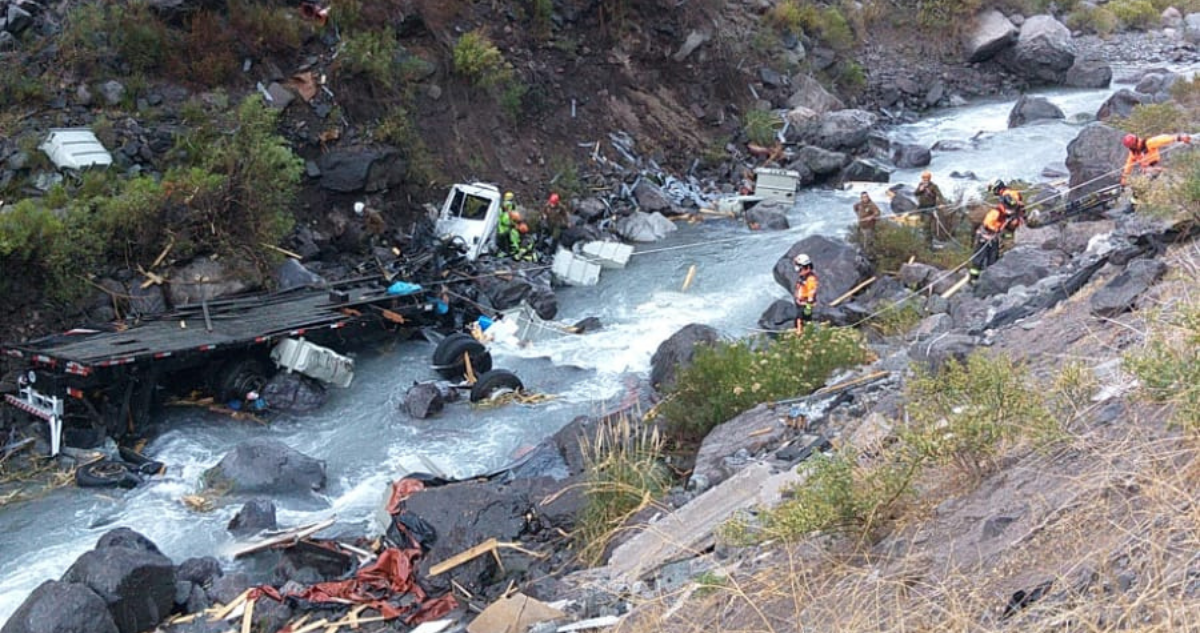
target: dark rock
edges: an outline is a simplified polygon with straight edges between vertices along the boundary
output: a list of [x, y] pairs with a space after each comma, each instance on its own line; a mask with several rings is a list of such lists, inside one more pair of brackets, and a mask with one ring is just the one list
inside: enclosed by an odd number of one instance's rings
[[990, 517], [983, 522], [982, 529], [982, 534], [984, 539], [993, 539], [1003, 534], [1006, 528], [1018, 518], [1012, 516], [999, 515]]
[[212, 581], [212, 588], [207, 592], [209, 597], [215, 602], [223, 604], [228, 604], [235, 599], [247, 589], [255, 584], [252, 578], [246, 572], [236, 572], [224, 575]]
[[95, 592], [83, 584], [50, 580], [38, 586], [21, 604], [0, 629], [0, 633], [118, 633], [118, 629], [104, 600]]
[[320, 276], [306, 268], [303, 264], [292, 258], [287, 258], [276, 270], [277, 289], [281, 291], [308, 286], [318, 287], [325, 285], [325, 280]]
[[930, 265], [918, 262], [902, 264], [898, 275], [901, 282], [909, 289], [917, 289], [923, 287], [928, 281], [941, 274], [939, 269]]
[[777, 299], [769, 305], [757, 321], [760, 329], [772, 332], [780, 332], [795, 329], [795, 321], [797, 314], [795, 303], [791, 300]]
[[978, 344], [974, 336], [962, 334], [947, 334], [913, 344], [909, 349], [909, 356], [915, 362], [923, 363], [928, 367], [935, 370], [951, 359], [964, 362]]
[[720, 340], [720, 334], [710, 326], [698, 324], [689, 324], [678, 331], [659, 345], [651, 360], [652, 367], [650, 377], [651, 385], [662, 393], [674, 387], [677, 372], [681, 369], [689, 366], [698, 345], [712, 344]]
[[408, 415], [416, 419], [425, 419], [441, 412], [446, 402], [441, 390], [433, 383], [416, 383], [406, 391], [404, 399], [404, 408]]
[[1090, 306], [1093, 314], [1103, 317], [1113, 317], [1133, 308], [1138, 297], [1161, 278], [1167, 270], [1167, 265], [1156, 259], [1136, 259], [1128, 264], [1125, 270], [1120, 273], [1090, 297]]
[[101, 536], [94, 549], [101, 549], [117, 547], [152, 553], [161, 555], [162, 553], [152, 541], [143, 535], [129, 528], [122, 527], [113, 529]]
[[229, 486], [233, 492], [290, 493], [306, 493], [322, 489], [326, 481], [325, 466], [323, 462], [299, 453], [278, 440], [266, 438], [253, 438], [237, 445], [214, 467], [205, 473], [205, 480], [210, 486], [219, 487]]
[[34, 21], [33, 16], [20, 5], [16, 3], [10, 3], [7, 8], [5, 27], [3, 29], [14, 35], [19, 35], [29, 27], [32, 26]]
[[172, 306], [178, 307], [189, 304], [199, 304], [203, 301], [243, 292], [250, 289], [243, 275], [233, 270], [224, 259], [216, 260], [206, 257], [199, 257], [184, 266], [173, 271], [168, 275], [169, 281], [168, 295]]
[[597, 198], [589, 197], [578, 201], [572, 206], [572, 211], [586, 222], [591, 222], [602, 217], [607, 213], [608, 209], [604, 202]]
[[1038, 96], [1031, 97], [1027, 95], [1022, 95], [1010, 111], [1007, 124], [1009, 128], [1019, 127], [1035, 121], [1061, 119], [1065, 118], [1063, 111], [1044, 97]]
[[866, 144], [869, 132], [877, 123], [877, 116], [867, 111], [854, 109], [846, 109], [821, 114], [815, 125], [804, 134], [805, 141], [825, 149], [836, 150], [857, 150]]
[[915, 190], [910, 185], [898, 185], [889, 189], [894, 194], [888, 203], [889, 207], [889, 211], [893, 214], [898, 215], [910, 212], [917, 208], [917, 201], [915, 197]]
[[[717, 426], [705, 436], [697, 453], [691, 480], [705, 482], [700, 488], [707, 488], [726, 480], [748, 464], [749, 460], [731, 460], [725, 459], [742, 451], [749, 455], [756, 455], [779, 444], [790, 429], [778, 422], [781, 414], [763, 403]], [[763, 429], [770, 429], [765, 433], [757, 432]]]
[[335, 150], [322, 154], [318, 162], [321, 173], [320, 186], [325, 189], [341, 193], [368, 192], [382, 191], [403, 184], [407, 167], [399, 150]]
[[177, 581], [185, 581], [203, 587], [211, 586], [212, 582], [223, 575], [219, 561], [212, 556], [195, 557], [184, 560], [177, 568], [176, 573]]
[[649, 214], [657, 213], [669, 214], [674, 212], [675, 206], [667, 196], [661, 187], [648, 180], [643, 178], [634, 189], [633, 193], [640, 211]]
[[922, 145], [911, 143], [897, 143], [892, 146], [891, 160], [898, 168], [907, 169], [924, 167], [930, 164], [931, 160], [931, 153], [930, 149]]
[[767, 67], [761, 67], [758, 73], [759, 79], [766, 87], [776, 88], [784, 86], [787, 81], [785, 77], [777, 71]]
[[840, 176], [841, 182], [871, 182], [884, 183], [889, 182], [892, 168], [878, 160], [867, 158], [856, 158], [842, 172]]
[[794, 289], [796, 273], [793, 267], [793, 259], [797, 254], [805, 253], [812, 259], [819, 282], [817, 302], [818, 313], [833, 300], [848, 291], [861, 280], [863, 270], [859, 267], [866, 264], [858, 256], [857, 249], [841, 241], [819, 235], [815, 235], [803, 239], [792, 246], [783, 257], [777, 260], [773, 268], [774, 279], [791, 295]]
[[796, 153], [796, 159], [792, 164], [799, 163], [808, 168], [814, 175], [823, 176], [836, 173], [849, 162], [850, 158], [844, 153], [832, 151], [813, 146], [805, 146]]
[[272, 376], [260, 391], [260, 395], [268, 404], [272, 410], [299, 413], [317, 410], [329, 399], [326, 387], [318, 381], [298, 373], [279, 371]]
[[115, 106], [120, 104], [124, 98], [126, 91], [125, 87], [119, 82], [115, 80], [110, 80], [99, 85], [99, 93], [107, 105], [111, 106]]
[[996, 263], [984, 270], [975, 287], [976, 296], [984, 297], [1008, 292], [1012, 287], [1019, 285], [1030, 286], [1055, 272], [1066, 261], [1062, 252], [1035, 248], [1018, 246], [1004, 254]]
[[952, 298], [950, 312], [955, 328], [973, 334], [983, 332], [991, 316], [991, 311], [987, 301], [960, 292]]
[[302, 541], [295, 546], [284, 550], [274, 570], [274, 579], [277, 585], [292, 581], [307, 585], [338, 579], [353, 568], [354, 562], [348, 554]]
[[807, 74], [798, 74], [792, 78], [792, 84], [797, 87], [787, 102], [787, 107], [792, 108], [803, 107], [809, 109], [818, 114], [842, 109], [846, 106], [840, 99], [829, 92], [815, 78]]
[[1144, 96], [1128, 89], [1123, 88], [1113, 94], [1101, 105], [1096, 114], [1097, 121], [1106, 121], [1115, 117], [1126, 118], [1132, 114], [1134, 107], [1145, 102]]
[[135, 539], [127, 538], [124, 542], [137, 547], [109, 546], [86, 552], [75, 561], [63, 576], [63, 581], [85, 585], [97, 594], [106, 604], [118, 631], [122, 633], [139, 633], [153, 628], [170, 614], [174, 608], [176, 589], [175, 567], [170, 560], [156, 550], [145, 549]]
[[129, 287], [129, 305], [130, 313], [136, 315], [149, 316], [161, 314], [167, 311], [166, 298], [160, 285], [152, 285], [145, 287], [136, 283]]
[[535, 284], [526, 300], [539, 318], [546, 320], [554, 319], [557, 314], [557, 297], [553, 290], [546, 284]]
[[790, 205], [779, 201], [768, 200], [754, 206], [745, 213], [745, 221], [751, 228], [774, 231], [790, 229], [790, 225], [787, 215]]
[[1163, 94], [1169, 93], [1170, 89], [1181, 77], [1177, 73], [1166, 71], [1161, 72], [1153, 72], [1145, 74], [1133, 89], [1138, 93], [1155, 96]]
[[1066, 73], [1074, 63], [1076, 50], [1069, 30], [1050, 15], [1037, 15], [1029, 18], [1022, 24], [1017, 42], [1010, 48], [1005, 50], [997, 57], [1010, 71], [1034, 83], [1051, 84], [1061, 84], [1065, 78]]
[[1111, 84], [1113, 74], [1111, 66], [1105, 60], [1092, 58], [1087, 59], [1077, 58], [1072, 66], [1067, 70], [1064, 82], [1067, 86], [1079, 88], [1096, 89], [1105, 89]]
[[993, 57], [1002, 50], [1013, 45], [1018, 40], [1018, 30], [1011, 21], [998, 11], [993, 9], [982, 13], [976, 18], [975, 28], [968, 33], [963, 43], [963, 49], [968, 63], [975, 63], [985, 61]]
[[236, 535], [250, 535], [266, 530], [277, 530], [276, 509], [273, 503], [266, 499], [257, 498], [246, 502], [236, 515], [231, 519], [227, 527], [228, 531]]
[[1128, 152], [1121, 143], [1124, 132], [1105, 124], [1097, 122], [1085, 126], [1073, 140], [1068, 144], [1066, 164], [1070, 174], [1070, 200], [1077, 200], [1103, 188], [1119, 184], [1120, 178], [1120, 170], [1124, 163]]
[[945, 95], [945, 85], [941, 79], [935, 79], [930, 86], [924, 97], [924, 102], [927, 107], [935, 107], [941, 102]]

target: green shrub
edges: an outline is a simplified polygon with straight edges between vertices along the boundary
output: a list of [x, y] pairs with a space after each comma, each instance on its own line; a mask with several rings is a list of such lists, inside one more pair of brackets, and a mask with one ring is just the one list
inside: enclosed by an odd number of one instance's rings
[[978, 13], [982, 5], [982, 0], [924, 0], [919, 5], [917, 17], [918, 24], [928, 30], [935, 32], [941, 37], [950, 36], [956, 36], [973, 23], [974, 16]]
[[499, 85], [512, 77], [512, 70], [500, 51], [481, 28], [462, 35], [454, 45], [453, 58], [455, 72], [477, 85], [489, 87]]
[[1155, 27], [1160, 23], [1161, 10], [1156, 10], [1149, 0], [1116, 0], [1108, 4], [1108, 7], [1119, 21], [1127, 28], [1131, 29], [1144, 30]]
[[1065, 23], [1072, 30], [1078, 30], [1094, 33], [1101, 36], [1107, 36], [1116, 31], [1120, 23], [1117, 17], [1108, 7], [1098, 7], [1087, 4], [1079, 6], [1076, 10], [1067, 15]]
[[773, 111], [761, 110], [751, 110], [746, 113], [746, 118], [744, 130], [750, 142], [766, 146], [777, 144], [777, 133], [783, 126], [783, 122], [780, 116]]
[[[870, 254], [873, 258], [877, 269], [885, 272], [894, 273], [899, 271], [900, 267], [911, 259], [947, 270], [952, 269], [970, 258], [972, 245], [971, 228], [968, 222], [960, 220], [954, 231], [954, 240], [945, 244], [938, 250], [931, 250], [925, 237], [923, 227], [881, 219], [876, 225], [874, 241]], [[853, 243], [860, 243], [860, 237], [855, 229], [849, 232], [849, 240]]]
[[860, 94], [867, 86], [867, 79], [865, 70], [861, 64], [853, 60], [848, 60], [840, 65], [836, 81], [837, 85], [845, 92], [851, 94]]
[[51, 211], [33, 200], [22, 200], [0, 212], [0, 258], [12, 258], [18, 260], [31, 260], [43, 254], [57, 239], [64, 227], [62, 220]]
[[389, 27], [379, 31], [366, 31], [351, 35], [346, 38], [338, 64], [349, 73], [362, 76], [384, 88], [391, 89], [397, 85], [398, 69], [395, 60], [400, 50], [395, 34]]
[[1172, 318], [1160, 321], [1142, 349], [1126, 354], [1123, 359], [1124, 366], [1137, 377], [1141, 384], [1140, 390], [1150, 401], [1172, 405], [1171, 422], [1193, 433], [1200, 430], [1200, 305], [1191, 297]]
[[594, 438], [584, 438], [581, 446], [585, 462], [584, 502], [572, 540], [581, 560], [590, 567], [599, 564], [612, 537], [631, 516], [665, 493], [670, 483], [670, 478], [662, 462], [662, 442], [656, 430], [636, 427], [627, 417], [614, 421], [604, 421], [599, 424]]
[[[248, 53], [255, 56], [264, 56], [268, 54], [282, 54], [296, 51], [302, 44], [306, 30], [310, 27], [308, 22], [304, 22], [293, 6], [273, 5], [251, 0], [228, 0], [229, 25], [246, 48]], [[335, 10], [340, 16], [341, 2]]]
[[58, 50], [59, 59], [80, 71], [97, 71], [104, 67], [117, 68], [117, 62], [124, 61], [136, 73], [146, 72], [160, 68], [173, 53], [172, 33], [145, 1], [136, 0], [128, 3], [84, 2], [72, 6], [67, 12]]
[[376, 138], [399, 148], [405, 155], [407, 166], [406, 176], [412, 182], [430, 186], [439, 180], [435, 159], [414, 125], [410, 113], [400, 104], [391, 109], [375, 129]]
[[551, 31], [552, 24], [553, 4], [553, 0], [531, 0], [532, 8], [532, 16], [535, 32], [542, 38], [548, 37]]
[[220, 16], [208, 11], [200, 11], [194, 15], [188, 23], [187, 32], [183, 34], [179, 54], [172, 59], [169, 65], [171, 74], [182, 81], [210, 88], [226, 84], [238, 76], [241, 65], [238, 58], [239, 47], [235, 31], [227, 28]]
[[1038, 388], [1028, 383], [1028, 375], [1023, 368], [1004, 357], [990, 358], [981, 352], [969, 356], [966, 365], [953, 360], [946, 362], [936, 373], [919, 369], [905, 387], [907, 427], [901, 438], [923, 458], [934, 462], [952, 464], [977, 481], [993, 468], [992, 459], [1009, 441], [1021, 436], [1049, 439], [1059, 436], [1056, 422]]
[[855, 39], [849, 23], [839, 8], [835, 6], [820, 8], [810, 3], [803, 3], [798, 0], [784, 0], [775, 5], [766, 15], [767, 23], [780, 31], [798, 34], [807, 34], [821, 41], [836, 51], [846, 51], [854, 45]]
[[500, 94], [499, 101], [501, 108], [509, 119], [514, 122], [521, 120], [523, 111], [524, 99], [529, 89], [524, 83], [516, 80], [512, 80], [506, 84]]
[[906, 333], [924, 318], [921, 302], [917, 297], [891, 303], [882, 307], [873, 314], [865, 324], [885, 336], [893, 336]]
[[1117, 119], [1111, 122], [1115, 126], [1126, 131], [1145, 137], [1166, 133], [1176, 133], [1189, 127], [1190, 120], [1187, 113], [1175, 104], [1170, 102], [1164, 103], [1148, 103], [1136, 105], [1133, 109], [1129, 117]]
[[806, 328], [801, 336], [786, 332], [773, 340], [762, 337], [699, 347], [691, 365], [681, 370], [667, 400], [660, 409], [674, 435], [685, 440], [700, 439], [717, 425], [760, 403], [807, 394], [823, 385], [835, 371], [864, 362], [868, 356], [859, 333], [853, 329], [818, 326]]

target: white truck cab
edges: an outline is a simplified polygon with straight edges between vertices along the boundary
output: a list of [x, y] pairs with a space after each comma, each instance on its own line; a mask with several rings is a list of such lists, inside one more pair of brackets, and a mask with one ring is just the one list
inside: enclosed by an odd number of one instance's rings
[[436, 223], [436, 234], [442, 238], [461, 238], [466, 246], [467, 259], [473, 261], [483, 254], [495, 250], [495, 235], [501, 210], [502, 195], [495, 185], [477, 182], [468, 184], [456, 184], [452, 186], [440, 211]]

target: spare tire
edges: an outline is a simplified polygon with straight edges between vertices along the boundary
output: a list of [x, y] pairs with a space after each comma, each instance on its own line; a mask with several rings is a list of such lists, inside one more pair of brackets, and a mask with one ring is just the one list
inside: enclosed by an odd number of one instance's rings
[[111, 488], [115, 487], [132, 488], [142, 481], [136, 474], [130, 472], [126, 464], [118, 461], [101, 459], [81, 466], [75, 470], [75, 479], [78, 486], [84, 488]]
[[433, 354], [432, 363], [435, 370], [444, 378], [451, 380], [461, 380], [465, 378], [466, 367], [464, 360], [464, 354], [469, 356], [473, 370], [477, 376], [487, 372], [492, 369], [492, 358], [490, 353], [483, 344], [468, 334], [462, 333], [455, 333], [447, 336], [439, 342]]
[[263, 363], [256, 358], [250, 357], [233, 358], [225, 363], [218, 372], [214, 386], [215, 396], [218, 403], [225, 403], [236, 400], [242, 400], [250, 391], [261, 391], [268, 381], [267, 373]]
[[516, 375], [509, 371], [500, 369], [485, 372], [479, 376], [470, 393], [470, 401], [474, 403], [489, 399], [497, 395], [510, 392], [523, 390], [523, 383]]

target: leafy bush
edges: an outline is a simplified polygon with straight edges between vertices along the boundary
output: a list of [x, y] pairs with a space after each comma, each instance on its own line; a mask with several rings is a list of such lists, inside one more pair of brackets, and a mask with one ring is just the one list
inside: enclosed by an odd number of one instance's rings
[[1027, 383], [1027, 375], [1021, 367], [1004, 357], [992, 358], [976, 352], [963, 364], [951, 359], [937, 373], [919, 369], [905, 388], [908, 425], [901, 438], [923, 458], [934, 462], [953, 464], [975, 480], [991, 471], [993, 458], [1009, 441], [1022, 435], [1048, 439], [1057, 435], [1056, 423], [1038, 389]]
[[586, 565], [593, 566], [600, 562], [613, 535], [631, 516], [665, 493], [671, 481], [662, 463], [662, 441], [656, 430], [636, 427], [627, 417], [611, 422], [606, 421], [599, 424], [594, 438], [585, 438], [581, 446], [585, 461], [584, 505], [572, 537], [580, 558]]
[[1111, 123], [1115, 126], [1143, 137], [1166, 133], [1174, 133], [1188, 128], [1190, 120], [1186, 112], [1173, 103], [1148, 103], [1136, 105], [1133, 109], [1129, 117], [1116, 119]]
[[201, 10], [190, 19], [187, 32], [183, 35], [179, 52], [170, 63], [171, 74], [185, 81], [207, 87], [220, 86], [234, 79], [240, 70], [237, 41], [234, 32], [226, 27], [219, 15]]
[[1067, 15], [1066, 24], [1071, 30], [1078, 30], [1094, 33], [1101, 36], [1107, 36], [1116, 31], [1119, 24], [1117, 16], [1107, 7], [1099, 7], [1089, 4], [1082, 4], [1074, 11]]
[[848, 60], [840, 65], [836, 81], [838, 85], [844, 91], [848, 93], [855, 94], [861, 93], [867, 86], [867, 79], [865, 70], [861, 64], [853, 60]]
[[925, 317], [919, 300], [910, 299], [887, 304], [872, 315], [866, 325], [874, 329], [884, 336], [892, 336], [906, 333]]
[[539, 36], [543, 38], [549, 36], [552, 26], [553, 0], [531, 0], [532, 8], [532, 16], [535, 29]]
[[1168, 403], [1173, 406], [1171, 422], [1193, 433], [1200, 430], [1200, 307], [1194, 298], [1181, 307], [1178, 313], [1169, 319], [1159, 322], [1159, 326], [1141, 350], [1126, 354], [1123, 360], [1124, 366], [1136, 376], [1141, 383], [1141, 392], [1153, 402]]
[[925, 0], [919, 4], [917, 21], [920, 26], [926, 29], [937, 33], [941, 36], [957, 36], [963, 29], [968, 28], [982, 5], [982, 0]]
[[846, 51], [854, 45], [855, 39], [848, 21], [838, 7], [832, 6], [821, 8], [809, 3], [803, 3], [798, 0], [784, 0], [775, 5], [766, 15], [766, 22], [778, 30], [793, 33], [798, 35], [804, 33], [818, 39], [836, 51]]
[[0, 258], [12, 258], [18, 260], [31, 260], [41, 255], [53, 245], [64, 230], [62, 220], [51, 211], [33, 200], [28, 199], [20, 201], [0, 213]]
[[764, 110], [751, 110], [746, 113], [746, 118], [744, 130], [750, 142], [767, 146], [777, 144], [777, 133], [783, 126], [783, 121], [775, 112]]
[[171, 33], [145, 1], [137, 0], [127, 3], [85, 2], [74, 5], [67, 13], [58, 49], [59, 58], [80, 71], [94, 71], [105, 67], [116, 68], [119, 61], [127, 63], [134, 72], [145, 72], [159, 68], [170, 56], [173, 50]]
[[378, 139], [398, 147], [405, 155], [407, 167], [406, 176], [411, 182], [432, 185], [439, 180], [438, 170], [435, 159], [413, 124], [411, 115], [402, 105], [396, 105], [381, 121], [374, 131]]
[[516, 122], [522, 118], [524, 99], [529, 90], [527, 86], [522, 82], [514, 80], [508, 83], [500, 93], [499, 103], [501, 108], [511, 121]]
[[760, 403], [807, 394], [824, 384], [835, 371], [864, 362], [868, 356], [859, 333], [852, 328], [806, 327], [801, 336], [786, 332], [773, 340], [760, 337], [698, 348], [692, 364], [680, 372], [675, 386], [661, 409], [673, 434], [683, 439], [700, 439], [717, 425]]
[[[310, 28], [307, 22], [303, 22], [294, 7], [280, 4], [276, 5], [250, 0], [228, 0], [228, 12], [230, 27], [236, 32], [238, 37], [246, 47], [249, 54], [259, 56], [292, 52], [299, 48], [304, 38], [304, 29]], [[337, 11], [342, 9], [340, 1]]]
[[1156, 10], [1149, 0], [1115, 0], [1107, 5], [1115, 16], [1126, 28], [1143, 30], [1157, 26], [1160, 20], [1161, 10]]
[[512, 70], [500, 51], [481, 28], [462, 35], [455, 44], [453, 52], [454, 71], [477, 85], [486, 86], [496, 86], [511, 78]]
[[365, 31], [347, 36], [344, 42], [344, 47], [339, 58], [339, 64], [347, 73], [360, 75], [380, 86], [389, 89], [396, 87], [398, 70], [395, 60], [400, 50], [394, 31], [388, 28], [378, 31]]
[[[952, 269], [968, 259], [972, 251], [971, 227], [964, 221], [960, 221], [954, 232], [954, 240], [946, 244], [939, 250], [931, 250], [925, 237], [923, 227], [881, 219], [876, 225], [874, 240], [870, 254], [873, 258], [876, 266], [881, 271], [894, 272], [911, 259], [947, 270]], [[849, 232], [849, 242], [859, 243], [860, 237], [855, 229]]]

